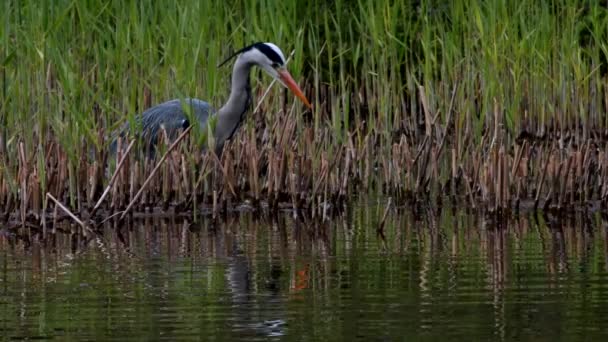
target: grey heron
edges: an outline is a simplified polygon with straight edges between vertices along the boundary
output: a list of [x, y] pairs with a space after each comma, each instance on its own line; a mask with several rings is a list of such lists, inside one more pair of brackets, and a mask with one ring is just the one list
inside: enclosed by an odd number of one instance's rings
[[[161, 127], [163, 127], [170, 139], [175, 139], [178, 130], [187, 128], [190, 124], [183, 106], [189, 106], [191, 117], [195, 118], [204, 129], [212, 116], [216, 116], [214, 135], [216, 154], [220, 155], [224, 144], [235, 132], [244, 118], [251, 105], [250, 69], [254, 66], [258, 66], [283, 85], [291, 90], [307, 107], [312, 108], [309, 102], [286, 68], [286, 61], [283, 53], [275, 44], [267, 42], [258, 42], [238, 50], [219, 65], [223, 65], [236, 56], [232, 74], [230, 95], [226, 103], [216, 112], [209, 103], [198, 99], [188, 98], [183, 101], [179, 99], [170, 100], [147, 109], [137, 119], [142, 129], [141, 133], [146, 146], [152, 151], [154, 150]], [[129, 124], [125, 123], [119, 133], [123, 136], [129, 129]], [[112, 152], [116, 151], [116, 140], [111, 147]]]

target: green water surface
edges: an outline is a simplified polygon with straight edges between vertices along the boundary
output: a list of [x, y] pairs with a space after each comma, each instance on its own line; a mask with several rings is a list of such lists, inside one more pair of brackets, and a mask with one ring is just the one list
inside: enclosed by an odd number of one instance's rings
[[108, 227], [97, 238], [61, 232], [44, 240], [36, 232], [3, 230], [0, 240], [0, 329], [3, 339], [90, 340], [311, 340], [410, 341], [433, 340], [449, 341], [528, 340], [608, 340], [608, 223], [598, 214], [583, 214], [567, 218], [521, 216], [500, 222], [478, 214], [399, 210], [391, 210], [381, 235], [377, 230], [383, 208], [354, 209], [330, 221], [296, 219], [289, 213], [270, 220], [248, 212], [221, 222], [203, 218], [197, 224], [179, 219], [145, 219], [123, 227]]

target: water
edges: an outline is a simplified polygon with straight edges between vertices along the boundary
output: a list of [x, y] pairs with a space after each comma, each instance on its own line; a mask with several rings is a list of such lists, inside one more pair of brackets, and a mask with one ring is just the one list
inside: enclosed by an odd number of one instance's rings
[[0, 235], [0, 331], [5, 339], [92, 340], [356, 340], [367, 341], [436, 340], [605, 340], [608, 336], [608, 224], [598, 213], [567, 218], [522, 216], [499, 224], [478, 215], [422, 212], [415, 216], [410, 212], [391, 212], [381, 235], [376, 232], [383, 208], [358, 209], [325, 223], [314, 221], [304, 222], [287, 215], [274, 219], [255, 218], [251, 213], [217, 224], [208, 219], [195, 224], [174, 219], [148, 219], [118, 230], [108, 226], [101, 237], [89, 237], [61, 233], [43, 243], [34, 232], [24, 231], [20, 237], [4, 229]]

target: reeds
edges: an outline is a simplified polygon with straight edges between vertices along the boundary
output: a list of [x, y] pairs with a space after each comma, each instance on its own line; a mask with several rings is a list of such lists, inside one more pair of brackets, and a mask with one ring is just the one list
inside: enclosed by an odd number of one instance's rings
[[[313, 101], [315, 110], [306, 112], [277, 86], [264, 99], [220, 157], [199, 153], [207, 132], [193, 130], [192, 135], [169, 155], [133, 205], [133, 210], [174, 209], [192, 211], [211, 208], [215, 213], [247, 201], [255, 207], [265, 204], [274, 209], [287, 205], [321, 215], [357, 194], [391, 196], [396, 204], [411, 202], [443, 203], [447, 194], [455, 204], [498, 210], [518, 208], [572, 208], [605, 203], [608, 196], [607, 124], [608, 98], [608, 13], [600, 1], [508, 2], [496, 1], [444, 2], [338, 1], [332, 3], [236, 1], [224, 4], [180, 2], [163, 3], [115, 2], [106, 3], [6, 1], [0, 11], [0, 207], [5, 215], [24, 221], [43, 212], [52, 213], [47, 192], [75, 213], [91, 211], [109, 183], [121, 155], [108, 155], [110, 133], [146, 108], [168, 99], [189, 96], [204, 98], [218, 108], [227, 95], [230, 69], [216, 69], [217, 62], [232, 50], [256, 40], [274, 41], [286, 51], [295, 51], [289, 67]], [[97, 214], [107, 215], [127, 209], [159, 160], [146, 160], [140, 145], [134, 144]], [[258, 100], [269, 83], [267, 78], [253, 83]]]

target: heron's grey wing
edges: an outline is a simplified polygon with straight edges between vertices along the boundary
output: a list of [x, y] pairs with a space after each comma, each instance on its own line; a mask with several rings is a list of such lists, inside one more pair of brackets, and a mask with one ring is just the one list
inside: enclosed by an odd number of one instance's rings
[[[191, 124], [184, 110], [184, 106], [190, 106], [192, 116], [197, 119], [201, 127], [205, 126], [208, 119], [214, 110], [207, 102], [196, 99], [186, 99], [183, 101], [179, 99], [174, 99], [154, 106], [144, 111], [140, 117], [136, 118], [138, 125], [141, 125], [141, 136], [152, 149], [157, 142], [163, 126], [170, 140], [176, 139], [178, 131], [186, 128]], [[123, 135], [130, 130], [129, 123], [125, 123], [119, 134]], [[115, 152], [115, 141], [111, 149]]]
[[199, 122], [200, 125], [203, 126], [207, 124], [209, 117], [215, 113], [215, 110], [208, 102], [197, 99], [190, 99], [191, 106], [194, 110], [195, 116]]
[[178, 131], [186, 128], [191, 124], [188, 117], [184, 111], [184, 106], [190, 106], [191, 115], [198, 120], [201, 126], [205, 125], [212, 110], [211, 106], [207, 102], [196, 99], [186, 99], [183, 101], [176, 99], [155, 106], [145, 111], [142, 115], [142, 132], [146, 138], [153, 139], [159, 135], [162, 125], [171, 139], [175, 138]]

